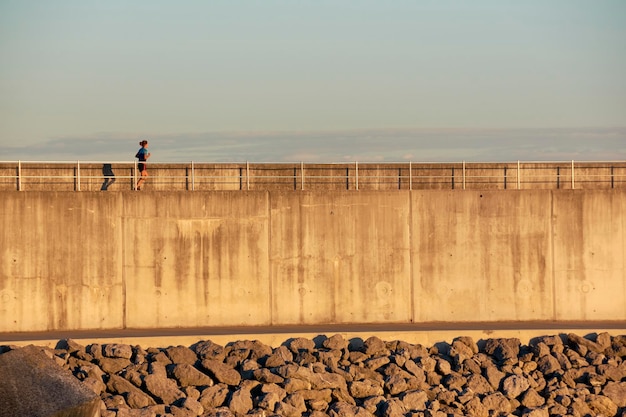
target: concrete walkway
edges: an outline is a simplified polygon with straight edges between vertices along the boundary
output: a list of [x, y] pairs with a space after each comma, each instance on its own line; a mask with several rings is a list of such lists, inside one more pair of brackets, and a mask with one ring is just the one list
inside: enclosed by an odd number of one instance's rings
[[526, 343], [535, 337], [549, 335], [573, 333], [583, 336], [590, 334], [607, 332], [612, 335], [626, 335], [626, 323], [622, 321], [610, 321], [594, 322], [514, 322], [480, 323], [370, 324], [344, 324], [305, 326], [276, 326], [146, 329], [133, 329], [10, 333], [0, 333], [0, 345], [9, 345], [24, 346], [32, 344], [40, 346], [55, 347], [58, 341], [64, 339], [71, 339], [83, 345], [94, 343], [119, 343], [149, 347], [188, 346], [200, 340], [209, 340], [222, 345], [239, 340], [257, 340], [268, 345], [275, 347], [292, 338], [301, 337], [313, 339], [321, 335], [330, 336], [341, 333], [346, 339], [366, 339], [372, 335], [387, 341], [398, 340], [430, 346], [440, 342], [450, 342], [457, 336], [470, 336], [476, 341], [492, 338], [519, 338], [522, 343]]

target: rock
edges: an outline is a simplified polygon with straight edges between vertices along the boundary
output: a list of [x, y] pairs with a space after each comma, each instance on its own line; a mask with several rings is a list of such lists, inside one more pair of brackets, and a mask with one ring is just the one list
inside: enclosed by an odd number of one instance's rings
[[191, 350], [193, 350], [196, 354], [200, 360], [205, 359], [211, 359], [216, 360], [220, 362], [224, 360], [226, 356], [224, 347], [209, 340], [210, 341], [201, 341], [191, 346]]
[[235, 417], [235, 415], [229, 408], [225, 407], [217, 407], [219, 408], [212, 409], [208, 411], [203, 414], [203, 417]]
[[176, 380], [181, 387], [196, 386], [211, 386], [214, 382], [210, 377], [197, 369], [189, 363], [177, 363], [167, 367], [169, 376]]
[[327, 414], [332, 417], [351, 417], [355, 416], [362, 417], [372, 417], [373, 415], [365, 409], [354, 405], [342, 402], [336, 402], [329, 407]]
[[479, 394], [484, 394], [491, 393], [493, 390], [492, 386], [489, 383], [482, 375], [478, 374], [471, 374], [467, 380], [467, 387], [473, 392]]
[[185, 395], [178, 387], [175, 381], [159, 374], [150, 374], [144, 378], [145, 388], [149, 394], [158, 399], [162, 404], [170, 404], [181, 398], [185, 398]]
[[368, 368], [374, 370], [376, 370], [390, 363], [390, 360], [388, 356], [379, 356], [377, 357], [371, 358], [364, 361], [364, 365]]
[[402, 393], [400, 397], [407, 410], [418, 411], [422, 411], [426, 409], [426, 405], [428, 401], [428, 397], [425, 391], [419, 390], [413, 390]]
[[276, 404], [275, 410], [276, 414], [280, 416], [291, 417], [298, 417], [302, 416], [303, 413], [297, 408], [290, 404], [284, 403], [285, 402], [280, 402]]
[[101, 369], [106, 373], [111, 374], [117, 374], [123, 370], [127, 367], [132, 365], [129, 359], [125, 358], [115, 358], [103, 357], [95, 361]]
[[307, 390], [311, 390], [311, 382], [304, 379], [298, 378], [286, 378], [284, 381], [284, 388], [287, 393], [292, 393], [298, 391]]
[[464, 411], [466, 416], [471, 417], [489, 417], [489, 413], [488, 409], [484, 406], [478, 397], [474, 397], [464, 405]]
[[127, 380], [117, 375], [110, 375], [106, 387], [110, 393], [117, 394], [124, 396], [129, 406], [135, 408], [141, 408], [157, 404], [154, 400], [140, 389]]
[[107, 344], [103, 346], [103, 356], [110, 358], [121, 358], [130, 360], [132, 356], [133, 352], [131, 346], [126, 344]]
[[369, 379], [361, 381], [355, 381], [349, 384], [348, 389], [351, 395], [355, 398], [364, 398], [374, 396], [382, 396], [384, 393], [383, 387], [376, 381]]
[[528, 379], [522, 376], [516, 375], [512, 375], [502, 380], [502, 391], [504, 395], [511, 399], [517, 398], [521, 393], [527, 390], [530, 386]]
[[406, 409], [403, 403], [397, 398], [390, 398], [385, 400], [381, 403], [380, 407], [380, 415], [386, 417], [404, 417]]
[[567, 334], [567, 344], [571, 347], [576, 351], [583, 356], [585, 356], [587, 351], [591, 351], [597, 353], [601, 353], [604, 351], [604, 347], [602, 345], [572, 333]]
[[589, 395], [586, 399], [588, 406], [596, 416], [612, 416], [616, 415], [618, 408], [615, 402], [608, 397], [601, 395]]
[[363, 351], [366, 355], [371, 356], [389, 356], [390, 352], [386, 345], [384, 341], [379, 338], [375, 336], [372, 336], [365, 340], [363, 346]]
[[237, 415], [243, 415], [252, 409], [253, 403], [251, 395], [250, 390], [242, 388], [239, 388], [233, 392], [229, 402], [229, 409]]
[[446, 387], [451, 390], [462, 391], [467, 382], [467, 378], [457, 373], [452, 373], [442, 380]]
[[253, 378], [262, 383], [281, 383], [285, 380], [282, 377], [273, 373], [267, 368], [261, 368], [253, 371], [252, 374]]
[[485, 408], [490, 411], [494, 411], [496, 415], [508, 415], [512, 410], [511, 404], [509, 400], [503, 394], [499, 392], [495, 392], [487, 395], [483, 398], [482, 403]]
[[546, 401], [538, 392], [531, 388], [527, 389], [522, 395], [520, 399], [521, 404], [527, 408], [536, 408], [540, 407], [544, 405]]
[[293, 354], [288, 347], [282, 345], [274, 349], [270, 355], [266, 358], [265, 365], [267, 367], [278, 367], [286, 364], [293, 361]]
[[44, 349], [30, 345], [25, 347], [9, 351], [0, 355], [0, 417], [23, 416], [81, 415], [92, 416], [100, 411], [100, 398], [90, 389], [84, 385], [69, 372], [61, 367], [52, 359], [44, 353]]
[[482, 372], [484, 376], [494, 390], [498, 390], [502, 381], [506, 375], [505, 373], [500, 371], [496, 366], [492, 364], [488, 364], [483, 370]]
[[217, 408], [222, 406], [225, 404], [229, 391], [227, 384], [218, 384], [207, 388], [202, 391], [200, 396], [198, 400], [205, 410]]
[[201, 366], [216, 380], [227, 384], [233, 386], [238, 386], [241, 380], [241, 376], [240, 373], [230, 366], [216, 360], [210, 359], [206, 359], [201, 362]]
[[294, 393], [287, 396], [283, 398], [283, 403], [290, 405], [301, 415], [307, 411], [307, 409], [304, 398], [301, 393]]
[[304, 338], [293, 338], [287, 345], [290, 350], [296, 355], [299, 351], [313, 351], [315, 348], [315, 342], [312, 340]]
[[608, 382], [604, 387], [601, 392], [602, 394], [610, 399], [619, 407], [626, 407], [626, 382]]
[[504, 365], [509, 364], [514, 364], [518, 362], [518, 357], [520, 349], [520, 340], [516, 338], [502, 338], [498, 339], [487, 339], [484, 350], [487, 354], [492, 356], [497, 362]]
[[201, 416], [204, 412], [204, 408], [200, 402], [194, 399], [190, 398], [184, 398], [177, 402], [180, 407], [188, 410], [192, 412], [193, 416]]
[[[46, 353], [102, 397], [102, 415], [109, 417], [130, 416], [240, 416], [277, 417], [281, 415], [319, 417], [326, 415], [365, 415], [409, 417], [511, 416], [620, 415], [626, 413], [626, 337], [602, 333], [589, 339], [570, 335], [564, 345], [561, 336], [546, 336], [534, 339], [529, 346], [521, 345], [518, 339], [488, 339], [478, 347], [471, 338], [456, 337], [451, 344], [441, 342], [429, 348], [396, 340], [387, 342], [375, 337], [347, 341], [340, 335], [312, 340], [301, 338], [291, 339], [275, 349], [254, 340], [235, 341], [223, 347], [210, 341], [199, 342], [189, 347], [143, 348], [119, 344], [82, 346], [65, 342]], [[0, 353], [18, 349], [0, 347]]]
[[562, 371], [561, 365], [557, 359], [553, 356], [550, 353], [541, 357], [537, 361], [537, 368], [542, 374], [546, 375], [550, 375], [558, 371]]
[[341, 334], [336, 334], [326, 339], [322, 343], [323, 347], [330, 350], [347, 350], [349, 343]]
[[522, 417], [549, 417], [550, 415], [549, 411], [547, 408], [543, 407], [542, 408], [528, 409], [527, 409], [522, 413]]
[[311, 383], [312, 389], [316, 389], [319, 390], [327, 388], [334, 389], [342, 389], [346, 390], [347, 388], [346, 380], [339, 375], [327, 372], [320, 373], [314, 372], [310, 377], [309, 382]]
[[72, 339], [61, 339], [57, 344], [56, 348], [67, 352], [70, 354], [74, 354], [77, 352], [86, 350], [84, 346]]
[[597, 366], [597, 372], [608, 380], [615, 381], [613, 382], [618, 382], [625, 378], [626, 378], [626, 362], [622, 362], [622, 366], [618, 366], [611, 364], [603, 364]]
[[168, 357], [172, 363], [177, 364], [185, 364], [194, 365], [198, 360], [198, 356], [196, 352], [187, 347], [183, 346], [167, 347], [164, 352]]

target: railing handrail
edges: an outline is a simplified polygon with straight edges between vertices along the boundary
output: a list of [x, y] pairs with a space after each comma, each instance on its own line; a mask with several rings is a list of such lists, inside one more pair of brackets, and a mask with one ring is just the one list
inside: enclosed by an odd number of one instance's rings
[[[486, 161], [416, 161], [410, 160], [404, 161], [347, 161], [339, 162], [335, 161], [329, 162], [280, 161], [197, 161], [193, 160], [189, 161], [149, 161], [148, 164], [153, 165], [180, 165], [185, 164], [234, 165], [238, 164], [275, 165], [344, 165], [354, 165], [355, 162], [361, 165], [407, 165], [411, 164], [426, 165], [449, 165], [456, 164], [461, 165], [465, 162], [466, 165], [474, 164], [493, 165], [498, 165], [509, 164], [514, 165], [518, 163], [525, 164], [563, 164], [568, 165], [573, 162], [577, 164], [589, 164], [598, 163], [602, 164], [617, 163], [626, 163], [626, 159], [621, 160], [618, 159], [614, 160], [526, 160]], [[127, 164], [131, 165], [137, 162], [132, 160], [26, 160], [0, 160], [0, 164], [15, 163], [60, 164]]]
[[[276, 179], [275, 185], [283, 185], [293, 179], [293, 189], [306, 190], [305, 184], [319, 185], [319, 181], [336, 180], [345, 182], [346, 189], [360, 190], [362, 184], [391, 184], [396, 180], [399, 189], [413, 190], [415, 185], [422, 186], [428, 181], [441, 185], [448, 181], [453, 189], [480, 188], [477, 184], [502, 185], [504, 189], [521, 189], [529, 184], [556, 182], [556, 188], [566, 188], [575, 189], [578, 183], [610, 183], [610, 188], [626, 187], [626, 160], [592, 161], [570, 161], [470, 162], [466, 161], [446, 162], [362, 162], [358, 161], [322, 163], [318, 162], [217, 162], [149, 162], [149, 167], [155, 171], [181, 168], [185, 170], [183, 174], [151, 176], [149, 181], [186, 180], [185, 190], [195, 191], [200, 180], [215, 180], [213, 186], [239, 182], [239, 190], [261, 189], [267, 184], [258, 180]], [[134, 190], [138, 179], [137, 161], [19, 161], [0, 161], [0, 181], [8, 179], [16, 180], [17, 191], [23, 191], [30, 179], [72, 179], [74, 191], [82, 191], [83, 185], [93, 188], [93, 180], [104, 180], [102, 187], [109, 181], [120, 179], [130, 179]], [[73, 169], [73, 173], [62, 175], [31, 173], [31, 169], [56, 169], [48, 165], [63, 165], [63, 169]], [[228, 173], [224, 175], [203, 175], [206, 168], [240, 171], [235, 175]], [[130, 175], [118, 175], [105, 173], [106, 164], [116, 169], [130, 169]], [[326, 169], [332, 170], [341, 169], [344, 173], [319, 173]], [[95, 165], [102, 165], [102, 174], [94, 175]], [[1, 170], [16, 169], [16, 174], [5, 175]], [[277, 173], [284, 169], [294, 170], [292, 174]], [[270, 175], [265, 173], [272, 170], [276, 173]]]

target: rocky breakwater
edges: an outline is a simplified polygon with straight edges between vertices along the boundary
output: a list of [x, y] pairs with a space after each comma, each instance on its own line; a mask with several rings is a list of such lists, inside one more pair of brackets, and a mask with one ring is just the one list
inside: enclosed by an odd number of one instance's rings
[[103, 417], [210, 416], [420, 416], [431, 417], [468, 416], [516, 416], [533, 417], [558, 416], [626, 416], [626, 336], [613, 336], [603, 333], [586, 338], [573, 334], [535, 338], [525, 345], [515, 338], [482, 340], [477, 343], [469, 337], [458, 337], [451, 343], [440, 343], [430, 347], [398, 341], [384, 341], [378, 338], [345, 340], [341, 335], [320, 336], [313, 340], [299, 338], [286, 341], [283, 345], [273, 348], [257, 341], [238, 341], [222, 346], [209, 341], [201, 341], [189, 347], [148, 348], [119, 344], [81, 346], [71, 340], [61, 341], [56, 349], [48, 352], [59, 364], [68, 369], [101, 397]]

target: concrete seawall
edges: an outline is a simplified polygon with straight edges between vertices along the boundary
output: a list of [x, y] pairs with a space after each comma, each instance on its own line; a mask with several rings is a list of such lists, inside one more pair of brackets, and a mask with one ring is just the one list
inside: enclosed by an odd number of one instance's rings
[[51, 331], [171, 328], [187, 327], [461, 322], [626, 321], [626, 189], [605, 190], [355, 191], [298, 191], [128, 192], [0, 192], [0, 333]]

